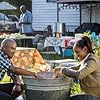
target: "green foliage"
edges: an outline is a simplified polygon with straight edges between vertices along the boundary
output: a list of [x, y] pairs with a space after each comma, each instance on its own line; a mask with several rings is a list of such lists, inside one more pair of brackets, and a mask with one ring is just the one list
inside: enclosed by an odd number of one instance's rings
[[83, 36], [86, 36], [90, 38], [92, 43], [93, 43], [93, 50], [96, 55], [100, 58], [100, 37], [96, 37], [98, 36], [92, 38], [90, 35], [90, 32], [85, 32], [84, 31]]
[[31, 6], [32, 2], [29, 0], [0, 0], [3, 1], [8, 2], [13, 5], [17, 7], [18, 8], [22, 5], [26, 5], [26, 7], [30, 10], [31, 10]]
[[75, 82], [73, 82], [72, 85], [71, 90], [71, 94], [76, 94], [83, 93], [83, 92], [80, 87], [80, 84]]
[[95, 47], [94, 50], [95, 54], [100, 58], [100, 47]]
[[93, 43], [93, 49], [95, 54], [100, 58], [100, 45], [98, 45], [98, 41], [100, 44], [100, 38], [99, 40], [95, 38], [93, 41], [91, 38], [91, 40]]

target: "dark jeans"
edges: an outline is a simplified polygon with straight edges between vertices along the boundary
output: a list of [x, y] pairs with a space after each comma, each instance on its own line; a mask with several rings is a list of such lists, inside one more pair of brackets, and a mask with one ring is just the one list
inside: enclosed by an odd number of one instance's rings
[[35, 34], [35, 37], [33, 41], [33, 43], [38, 43], [40, 41], [38, 40], [43, 40], [44, 39], [45, 41], [45, 37], [42, 35], [37, 34], [36, 36]]
[[[22, 44], [22, 47], [32, 47], [33, 45], [32, 39], [23, 39], [21, 40]], [[33, 34], [31, 33], [22, 33], [25, 34], [27, 36], [33, 36]]]
[[[3, 84], [0, 84], [0, 100], [13, 100], [21, 94], [21, 92], [17, 92], [13, 95], [11, 94], [12, 92], [12, 88], [13, 90], [14, 84], [12, 83], [7, 83]], [[23, 91], [23, 86], [22, 89]]]
[[0, 100], [13, 100], [13, 97], [6, 93], [0, 91]]

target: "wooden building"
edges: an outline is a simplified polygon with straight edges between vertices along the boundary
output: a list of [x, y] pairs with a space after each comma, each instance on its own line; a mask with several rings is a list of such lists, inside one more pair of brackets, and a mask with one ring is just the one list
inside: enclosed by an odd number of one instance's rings
[[[75, 29], [83, 23], [100, 23], [100, 0], [57, 0], [59, 1], [53, 0], [32, 0], [32, 6], [33, 22], [33, 29], [35, 30], [39, 30], [43, 31], [47, 25], [49, 25], [53, 26], [53, 24], [58, 22], [58, 15], [59, 17], [59, 22], [61, 23], [65, 23], [66, 27], [66, 31], [74, 32]], [[80, 11], [80, 3], [81, 5], [81, 14]], [[58, 6], [59, 4], [59, 8]], [[58, 12], [59, 10], [59, 14]], [[80, 22], [81, 20], [81, 24]], [[91, 8], [92, 6], [92, 9]], [[91, 12], [92, 11], [92, 14]]]

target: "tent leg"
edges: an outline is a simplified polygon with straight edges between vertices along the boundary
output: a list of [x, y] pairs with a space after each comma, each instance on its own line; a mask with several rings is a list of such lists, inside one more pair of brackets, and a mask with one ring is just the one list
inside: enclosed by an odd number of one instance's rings
[[81, 4], [79, 5], [80, 7], [79, 6], [80, 9], [80, 26], [82, 23], [82, 11]]
[[59, 4], [57, 2], [57, 22], [59, 22]]
[[92, 21], [92, 1], [90, 4], [90, 24]]

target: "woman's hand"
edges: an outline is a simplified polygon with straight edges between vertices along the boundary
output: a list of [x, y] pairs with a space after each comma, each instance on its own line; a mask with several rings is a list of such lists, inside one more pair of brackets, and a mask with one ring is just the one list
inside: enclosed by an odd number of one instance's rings
[[54, 77], [55, 78], [62, 77], [63, 76], [62, 73], [62, 69], [58, 67], [57, 67], [53, 69]]

